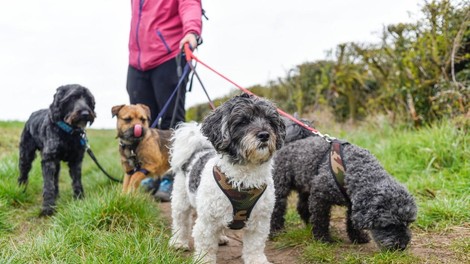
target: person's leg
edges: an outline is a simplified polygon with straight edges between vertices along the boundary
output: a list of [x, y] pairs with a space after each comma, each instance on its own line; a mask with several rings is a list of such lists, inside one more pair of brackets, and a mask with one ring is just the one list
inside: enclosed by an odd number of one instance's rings
[[147, 105], [151, 111], [151, 118], [155, 118], [158, 114], [159, 110], [157, 103], [154, 98], [155, 98], [154, 89], [153, 89], [149, 71], [144, 72], [136, 69], [131, 66], [128, 67], [127, 84], [127, 91], [129, 96], [130, 104], [136, 104], [138, 103]]
[[[151, 71], [151, 79], [154, 89], [155, 99], [162, 112], [164, 107], [177, 87], [180, 77], [177, 72], [177, 64], [176, 59], [171, 59]], [[160, 124], [158, 128], [164, 130], [173, 128], [180, 122], [185, 122], [185, 97], [187, 80], [187, 76], [179, 86], [179, 93], [175, 94], [161, 118]], [[165, 202], [170, 202], [171, 194], [173, 187], [174, 174], [170, 172], [163, 176], [158, 189], [154, 196], [158, 200]], [[186, 63], [183, 59], [181, 62]], [[176, 109], [175, 106], [175, 101], [176, 103]]]
[[[171, 59], [154, 69], [151, 74], [151, 80], [154, 90], [154, 98], [162, 112], [162, 109], [170, 98], [178, 83], [180, 78], [177, 73], [177, 66], [176, 59]], [[187, 76], [179, 87], [179, 96], [177, 92], [170, 102], [162, 118], [159, 129], [165, 129], [174, 128], [177, 123], [185, 121], [185, 99]], [[172, 121], [174, 111], [176, 115]], [[175, 109], [175, 100], [176, 102], [177, 107]], [[156, 118], [157, 116], [152, 117]]]
[[[147, 71], [143, 72], [129, 65], [128, 69], [127, 82], [127, 90], [129, 97], [130, 104], [138, 104], [138, 103], [147, 105], [151, 111], [151, 119], [156, 117], [159, 113], [159, 109], [157, 103], [154, 98], [155, 98], [154, 91], [150, 77], [151, 71]], [[141, 186], [143, 187], [145, 191], [150, 192], [152, 195], [158, 190], [159, 180], [154, 180], [152, 177], [148, 177], [141, 182]], [[150, 125], [152, 124], [152, 120], [148, 120]]]

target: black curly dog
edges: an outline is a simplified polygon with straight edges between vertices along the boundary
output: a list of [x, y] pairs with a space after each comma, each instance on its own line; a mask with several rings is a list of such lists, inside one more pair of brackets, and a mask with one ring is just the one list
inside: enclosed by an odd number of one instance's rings
[[285, 119], [287, 135], [285, 141], [286, 145], [278, 151], [274, 158], [273, 175], [275, 188], [276, 202], [271, 221], [271, 233], [274, 234], [284, 228], [287, 200], [291, 191], [296, 191], [298, 195], [297, 211], [305, 223], [312, 223], [312, 233], [314, 238], [321, 241], [329, 242], [333, 241], [329, 231], [330, 213], [333, 205], [347, 206], [347, 219], [346, 223], [348, 236], [353, 243], [367, 243], [369, 239], [368, 230], [377, 244], [383, 249], [390, 250], [404, 250], [411, 240], [411, 231], [408, 226], [416, 219], [417, 209], [413, 196], [382, 167], [377, 159], [368, 151], [353, 144], [344, 144], [343, 159], [346, 171], [344, 177], [346, 195], [343, 194], [337, 184], [331, 171], [329, 159], [326, 157], [331, 148], [331, 143], [313, 133], [290, 120]]
[[84, 194], [81, 178], [81, 168], [85, 150], [83, 143], [82, 136], [85, 128], [88, 122], [92, 124], [96, 116], [94, 111], [95, 103], [94, 97], [88, 89], [77, 84], [60, 86], [55, 93], [53, 102], [48, 109], [42, 109], [32, 113], [30, 117], [26, 123], [22, 133], [19, 149], [19, 168], [20, 174], [18, 180], [18, 184], [26, 186], [28, 181], [28, 174], [32, 167], [32, 163], [35, 158], [37, 149], [40, 151], [42, 160], [41, 164], [44, 183], [43, 184], [43, 204], [41, 215], [44, 216], [53, 214], [55, 210], [55, 203], [59, 190], [58, 181], [60, 170], [60, 161], [67, 161], [69, 168], [69, 173], [72, 179], [73, 194], [75, 198], [82, 198]]

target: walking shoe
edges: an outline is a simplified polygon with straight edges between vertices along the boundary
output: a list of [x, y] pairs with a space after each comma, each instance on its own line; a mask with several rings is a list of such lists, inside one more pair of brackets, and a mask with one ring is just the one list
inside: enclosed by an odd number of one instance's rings
[[151, 193], [149, 194], [154, 195], [157, 191], [159, 189], [159, 185], [160, 183], [159, 179], [155, 179], [151, 177], [148, 177], [143, 180], [142, 180], [140, 185], [142, 189], [146, 192]]
[[170, 202], [171, 198], [171, 194], [173, 187], [173, 180], [170, 179], [166, 177], [164, 177], [161, 182], [157, 192], [154, 195], [155, 199], [156, 199], [162, 202]]
[[148, 177], [142, 180], [140, 185], [146, 193], [147, 192], [152, 192], [152, 190], [154, 187], [154, 179], [150, 177]]

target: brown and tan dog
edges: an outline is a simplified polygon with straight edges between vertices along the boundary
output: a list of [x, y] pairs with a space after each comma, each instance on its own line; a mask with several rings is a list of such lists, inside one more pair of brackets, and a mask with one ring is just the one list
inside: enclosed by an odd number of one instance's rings
[[150, 109], [145, 105], [139, 103], [134, 105], [117, 105], [112, 107], [112, 117], [117, 116], [117, 136], [120, 140], [119, 145], [122, 166], [125, 172], [123, 183], [123, 192], [128, 193], [138, 189], [142, 180], [147, 177], [153, 177], [157, 180], [162, 175], [169, 170], [169, 149], [172, 143], [171, 138], [173, 130], [162, 130], [150, 128]]

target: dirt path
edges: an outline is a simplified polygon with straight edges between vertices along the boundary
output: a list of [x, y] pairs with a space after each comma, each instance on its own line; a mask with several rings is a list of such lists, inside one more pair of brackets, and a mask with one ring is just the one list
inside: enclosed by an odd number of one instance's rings
[[[437, 233], [432, 233], [421, 231], [415, 231], [411, 242], [410, 253], [423, 261], [423, 263], [470, 263], [470, 253], [464, 253], [460, 254], [451, 250], [452, 244], [456, 241], [462, 241], [462, 239], [470, 237], [470, 226], [466, 226], [460, 227], [450, 227], [445, 232]], [[339, 238], [343, 241], [338, 254], [355, 252], [365, 256], [370, 256], [379, 251], [375, 243], [371, 242], [366, 244], [356, 245], [351, 244], [346, 235], [344, 213], [344, 208], [339, 208], [335, 207], [332, 213], [331, 226], [331, 231], [334, 236]], [[217, 263], [230, 264], [244, 264], [241, 258], [242, 240], [242, 235], [240, 231], [233, 231], [231, 229], [227, 235], [230, 239], [228, 245], [219, 247], [219, 251], [217, 257]], [[300, 248], [287, 248], [281, 249], [275, 248], [272, 242], [268, 241], [266, 247], [265, 252], [269, 261], [276, 264], [298, 264], [302, 263], [300, 256]], [[171, 207], [170, 203], [161, 203], [160, 207], [164, 216], [171, 222]]]
[[[244, 264], [241, 258], [242, 242], [242, 235], [241, 231], [237, 231], [229, 230], [227, 234], [230, 240], [228, 244], [229, 245], [221, 246], [220, 245], [217, 257], [217, 263], [230, 264]], [[266, 246], [265, 253], [269, 261], [276, 264], [292, 264], [299, 263], [298, 256], [299, 254], [295, 248], [279, 249], [275, 249], [271, 241], [268, 241]], [[170, 203], [161, 203], [160, 207], [164, 216], [171, 222], [171, 207]]]

